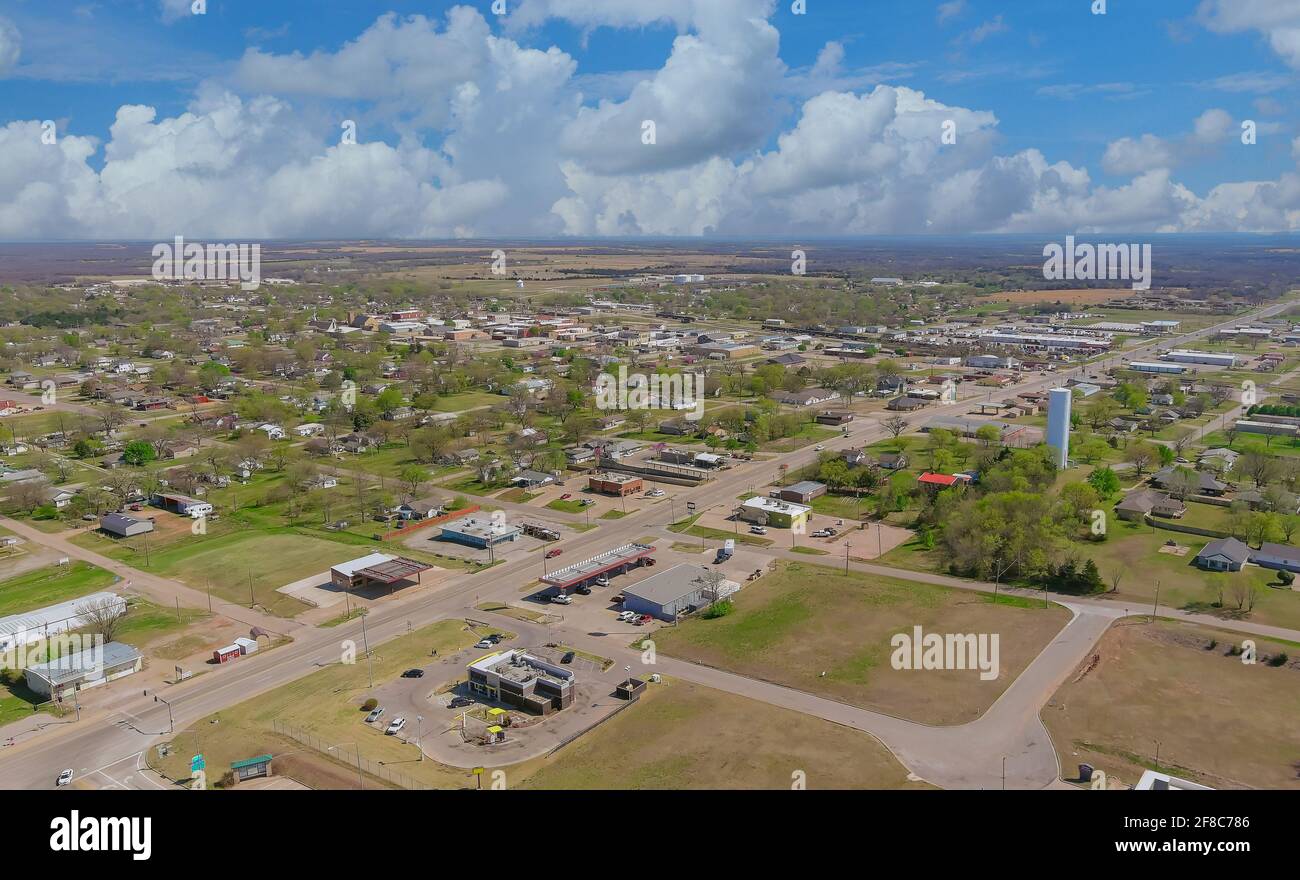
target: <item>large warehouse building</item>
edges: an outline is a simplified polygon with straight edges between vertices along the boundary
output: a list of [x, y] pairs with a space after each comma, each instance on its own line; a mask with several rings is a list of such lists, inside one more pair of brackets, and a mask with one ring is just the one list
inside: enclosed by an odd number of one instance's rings
[[624, 598], [623, 609], [640, 614], [648, 614], [663, 620], [672, 621], [679, 615], [709, 605], [730, 595], [740, 589], [740, 584], [726, 579], [717, 580], [713, 570], [700, 566], [680, 564], [623, 590]]
[[122, 614], [126, 613], [127, 605], [124, 599], [112, 592], [96, 592], [80, 598], [31, 611], [0, 618], [0, 652], [70, 630], [77, 629], [91, 622], [86, 616], [87, 610], [105, 604], [117, 607]]
[[1237, 367], [1237, 355], [1229, 353], [1221, 353], [1173, 349], [1162, 355], [1162, 360], [1175, 363], [1181, 363], [1200, 364], [1231, 369]]

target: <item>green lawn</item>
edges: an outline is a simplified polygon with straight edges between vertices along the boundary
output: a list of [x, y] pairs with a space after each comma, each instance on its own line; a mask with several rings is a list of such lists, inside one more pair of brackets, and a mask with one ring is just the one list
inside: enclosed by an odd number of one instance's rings
[[507, 399], [502, 396], [485, 392], [470, 391], [439, 397], [434, 406], [434, 411], [445, 413], [456, 413], [480, 407], [497, 405], [502, 403]]
[[553, 510], [569, 513], [580, 513], [584, 511], [588, 505], [583, 504], [581, 499], [573, 499], [565, 500], [557, 499], [548, 503], [546, 507]]
[[864, 494], [860, 500], [852, 496], [838, 495], [828, 493], [812, 500], [811, 505], [815, 513], [832, 517], [848, 519], [856, 519], [859, 515], [864, 513], [869, 514], [873, 508], [873, 500], [871, 496]]
[[129, 603], [127, 616], [121, 621], [115, 635], [115, 640], [140, 647], [161, 637], [184, 629], [194, 623], [210, 616], [206, 611], [182, 606], [178, 612], [176, 608], [168, 608], [140, 598], [132, 598]]
[[[733, 612], [712, 620], [697, 616], [653, 635], [659, 651], [671, 655], [931, 724], [953, 724], [970, 721], [987, 709], [1070, 618], [1060, 606], [1022, 600], [994, 603], [990, 595], [858, 573], [808, 562], [784, 561], [776, 570], [745, 586], [735, 595]], [[891, 640], [896, 633], [911, 633], [918, 624], [927, 632], [1000, 634], [1000, 654], [997, 678], [982, 680], [977, 670], [910, 670], [893, 668]]]
[[0, 583], [0, 617], [34, 610], [73, 599], [106, 589], [118, 580], [117, 576], [103, 569], [83, 561], [75, 561], [66, 566], [49, 566], [31, 571]]
[[161, 548], [151, 548], [147, 565], [143, 549], [120, 542], [97, 550], [143, 570], [179, 579], [199, 590], [206, 590], [210, 584], [214, 596], [233, 603], [248, 606], [250, 601], [250, 584], [256, 604], [272, 615], [289, 617], [308, 609], [310, 605], [278, 592], [277, 588], [375, 550], [359, 538], [355, 544], [304, 535], [288, 529], [255, 531], [247, 530], [203, 537], [188, 537]]

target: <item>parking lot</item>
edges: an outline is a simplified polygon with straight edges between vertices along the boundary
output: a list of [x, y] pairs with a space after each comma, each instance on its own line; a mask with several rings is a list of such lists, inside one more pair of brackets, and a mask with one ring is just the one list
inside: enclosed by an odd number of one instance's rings
[[628, 641], [664, 625], [672, 625], [658, 619], [641, 625], [617, 619], [622, 606], [613, 600], [625, 589], [679, 564], [687, 564], [719, 572], [726, 578], [744, 586], [755, 571], [767, 571], [772, 560], [759, 549], [738, 544], [733, 557], [718, 565], [713, 564], [720, 541], [708, 541], [708, 550], [697, 553], [689, 537], [679, 541], [674, 537], [654, 540], [656, 565], [632, 568], [628, 573], [609, 576], [609, 586], [591, 586], [589, 596], [569, 590], [571, 604], [563, 605], [550, 602], [548, 596], [556, 591], [550, 587], [535, 589], [522, 599], [524, 605], [562, 617], [566, 626], [594, 634], [627, 636]]

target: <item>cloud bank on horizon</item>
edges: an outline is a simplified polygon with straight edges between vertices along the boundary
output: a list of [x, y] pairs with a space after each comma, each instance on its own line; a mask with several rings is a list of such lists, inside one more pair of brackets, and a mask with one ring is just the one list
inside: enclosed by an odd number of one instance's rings
[[[796, 27], [785, 0], [511, 0], [507, 16], [492, 15], [490, 2], [449, 7], [442, 15], [384, 13], [357, 33], [325, 47], [269, 50], [258, 40], [192, 84], [183, 112], [165, 115], [146, 103], [120, 103], [104, 132], [39, 119], [0, 118], [0, 238], [284, 238], [709, 235], [856, 235], [901, 233], [1282, 231], [1300, 229], [1300, 142], [1276, 93], [1291, 88], [1300, 65], [1300, 0], [1201, 0], [1182, 24], [1222, 38], [1255, 39], [1275, 69], [1222, 80], [1219, 92], [1257, 92], [1257, 144], [1244, 144], [1241, 117], [1214, 105], [1186, 118], [1181, 131], [1138, 131], [1098, 142], [1092, 164], [1060, 157], [1064, 115], [1044, 125], [1045, 144], [1006, 149], [995, 89], [984, 93], [992, 107], [965, 107], [938, 88], [904, 84], [907, 63], [866, 70], [846, 66], [846, 50], [863, 36], [824, 42], [809, 65], [792, 67], [782, 58], [783, 31]], [[657, 68], [592, 70], [546, 37], [555, 25], [588, 35], [610, 28], [632, 41], [666, 28], [674, 34]], [[964, 0], [934, 4], [928, 14], [952, 59], [1016, 33], [1015, 10], [985, 17]], [[1039, 92], [1078, 109], [1074, 125], [1088, 126], [1086, 98], [1144, 100], [1137, 85], [1101, 80], [1049, 86]], [[20, 77], [32, 89], [41, 78], [27, 69], [24, 29], [0, 10], [0, 79]], [[1227, 179], [1239, 166], [1231, 151], [1262, 150], [1271, 138], [1290, 165], [1262, 179]], [[189, 1], [161, 0], [155, 13], [163, 28], [190, 27]], [[1196, 188], [1180, 177], [1185, 168], [1215, 160], [1222, 179]], [[342, 135], [345, 119], [356, 123], [355, 144]], [[961, 76], [950, 75], [948, 89], [965, 94]], [[869, 33], [873, 13], [863, 11], [859, 27]]]

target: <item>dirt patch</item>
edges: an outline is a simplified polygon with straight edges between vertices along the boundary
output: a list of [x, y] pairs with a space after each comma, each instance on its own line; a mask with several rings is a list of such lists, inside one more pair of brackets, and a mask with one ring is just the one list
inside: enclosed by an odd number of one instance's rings
[[[1069, 778], [1078, 762], [1087, 762], [1132, 786], [1146, 769], [1158, 769], [1217, 788], [1261, 787], [1300, 790], [1300, 743], [1294, 735], [1295, 719], [1300, 716], [1300, 689], [1296, 669], [1272, 667], [1262, 660], [1251, 666], [1224, 654], [1230, 645], [1240, 645], [1241, 635], [1175, 621], [1158, 620], [1153, 624], [1121, 624], [1111, 627], [1096, 648], [1102, 661], [1087, 675], [1062, 686], [1041, 713]], [[1259, 657], [1278, 655], [1289, 647], [1256, 637]]]

